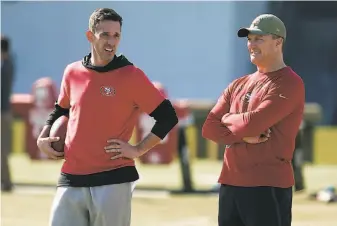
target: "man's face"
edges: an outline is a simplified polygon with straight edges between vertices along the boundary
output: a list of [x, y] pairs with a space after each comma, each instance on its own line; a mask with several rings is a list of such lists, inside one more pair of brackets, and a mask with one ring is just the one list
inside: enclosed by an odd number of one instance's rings
[[247, 45], [250, 56], [251, 62], [257, 66], [266, 66], [275, 59], [280, 52], [281, 44], [281, 40], [279, 39], [273, 39], [272, 35], [261, 35], [249, 34], [248, 37]]
[[96, 29], [94, 33], [90, 31], [87, 32], [87, 37], [89, 41], [92, 45], [94, 50], [97, 54], [99, 58], [99, 60], [105, 63], [106, 64], [110, 62], [115, 54], [117, 50], [118, 46], [120, 42], [121, 32], [121, 27], [119, 22], [117, 21], [105, 20], [106, 21], [101, 21], [98, 25], [97, 23]]

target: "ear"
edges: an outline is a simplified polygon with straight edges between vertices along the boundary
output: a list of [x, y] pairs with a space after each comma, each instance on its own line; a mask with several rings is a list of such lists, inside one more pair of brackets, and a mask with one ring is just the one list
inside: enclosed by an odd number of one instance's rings
[[276, 45], [278, 46], [282, 45], [283, 41], [283, 39], [282, 38], [278, 38], [276, 41]]
[[92, 43], [94, 39], [94, 35], [89, 29], [86, 33], [87, 40], [91, 43], [91, 41]]

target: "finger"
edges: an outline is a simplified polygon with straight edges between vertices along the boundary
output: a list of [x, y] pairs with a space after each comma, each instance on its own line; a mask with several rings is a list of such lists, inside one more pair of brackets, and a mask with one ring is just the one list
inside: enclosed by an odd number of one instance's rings
[[54, 149], [50, 147], [46, 147], [42, 150], [49, 156], [54, 156], [59, 157], [64, 156], [64, 152], [59, 152], [54, 150]]
[[52, 155], [48, 155], [49, 158], [55, 160], [56, 160], [56, 157]]
[[265, 142], [270, 138], [266, 137], [263, 137], [259, 139], [259, 143], [261, 143]]
[[50, 154], [52, 153], [47, 154], [49, 158], [50, 158], [55, 160], [64, 159], [64, 152], [57, 152], [62, 154], [63, 155], [58, 155]]
[[49, 142], [55, 142], [60, 140], [60, 137], [49, 137], [45, 139]]
[[109, 149], [105, 149], [106, 153], [121, 153], [121, 149], [119, 148], [113, 148]]
[[270, 137], [270, 132], [266, 131], [262, 134], [261, 135], [260, 137]]
[[125, 142], [121, 140], [117, 139], [111, 139], [107, 140], [107, 143], [120, 144], [125, 144]]
[[103, 148], [108, 151], [109, 150], [115, 150], [119, 151], [121, 148], [121, 146], [117, 144], [112, 144], [114, 145], [109, 145]]
[[111, 156], [111, 160], [115, 160], [116, 159], [121, 158], [124, 156], [122, 154], [118, 154], [116, 155], [112, 157]]
[[59, 160], [64, 159], [64, 156], [57, 156], [49, 155], [50, 158], [54, 160]]
[[116, 143], [112, 143], [112, 144], [105, 146], [105, 148], [121, 148], [121, 144]]
[[261, 143], [262, 138], [257, 138], [259, 139], [252, 140], [251, 143], [252, 144], [257, 144]]

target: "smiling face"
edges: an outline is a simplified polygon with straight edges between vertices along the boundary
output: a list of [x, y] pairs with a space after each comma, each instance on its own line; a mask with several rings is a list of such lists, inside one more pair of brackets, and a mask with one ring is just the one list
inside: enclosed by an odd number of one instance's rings
[[101, 21], [97, 26], [95, 32], [88, 31], [87, 35], [88, 39], [91, 43], [96, 57], [98, 57], [97, 61], [98, 60], [105, 64], [109, 63], [113, 58], [117, 50], [119, 43], [120, 43], [121, 31], [120, 23], [115, 21], [107, 20], [104, 21]]
[[95, 64], [103, 66], [109, 63], [113, 58], [116, 53], [118, 47], [120, 42], [121, 35], [121, 31], [122, 19], [114, 10], [105, 8], [96, 10], [91, 16], [89, 20], [89, 31], [86, 32], [87, 39], [91, 43], [92, 47], [92, 54], [95, 59]]
[[259, 67], [265, 67], [272, 63], [281, 53], [282, 55], [282, 45], [283, 41], [282, 38], [274, 35], [266, 35], [248, 34], [247, 46], [250, 55], [250, 59], [252, 63]]

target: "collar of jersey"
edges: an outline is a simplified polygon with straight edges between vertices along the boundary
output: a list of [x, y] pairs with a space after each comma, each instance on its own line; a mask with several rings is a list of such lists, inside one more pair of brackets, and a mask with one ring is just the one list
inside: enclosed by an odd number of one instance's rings
[[91, 58], [91, 53], [90, 53], [84, 57], [82, 61], [82, 65], [87, 68], [98, 72], [106, 72], [118, 69], [129, 65], [133, 65], [132, 63], [128, 61], [128, 60], [124, 55], [114, 56], [113, 60], [110, 61], [107, 65], [103, 66], [96, 66], [92, 65], [90, 60]]

